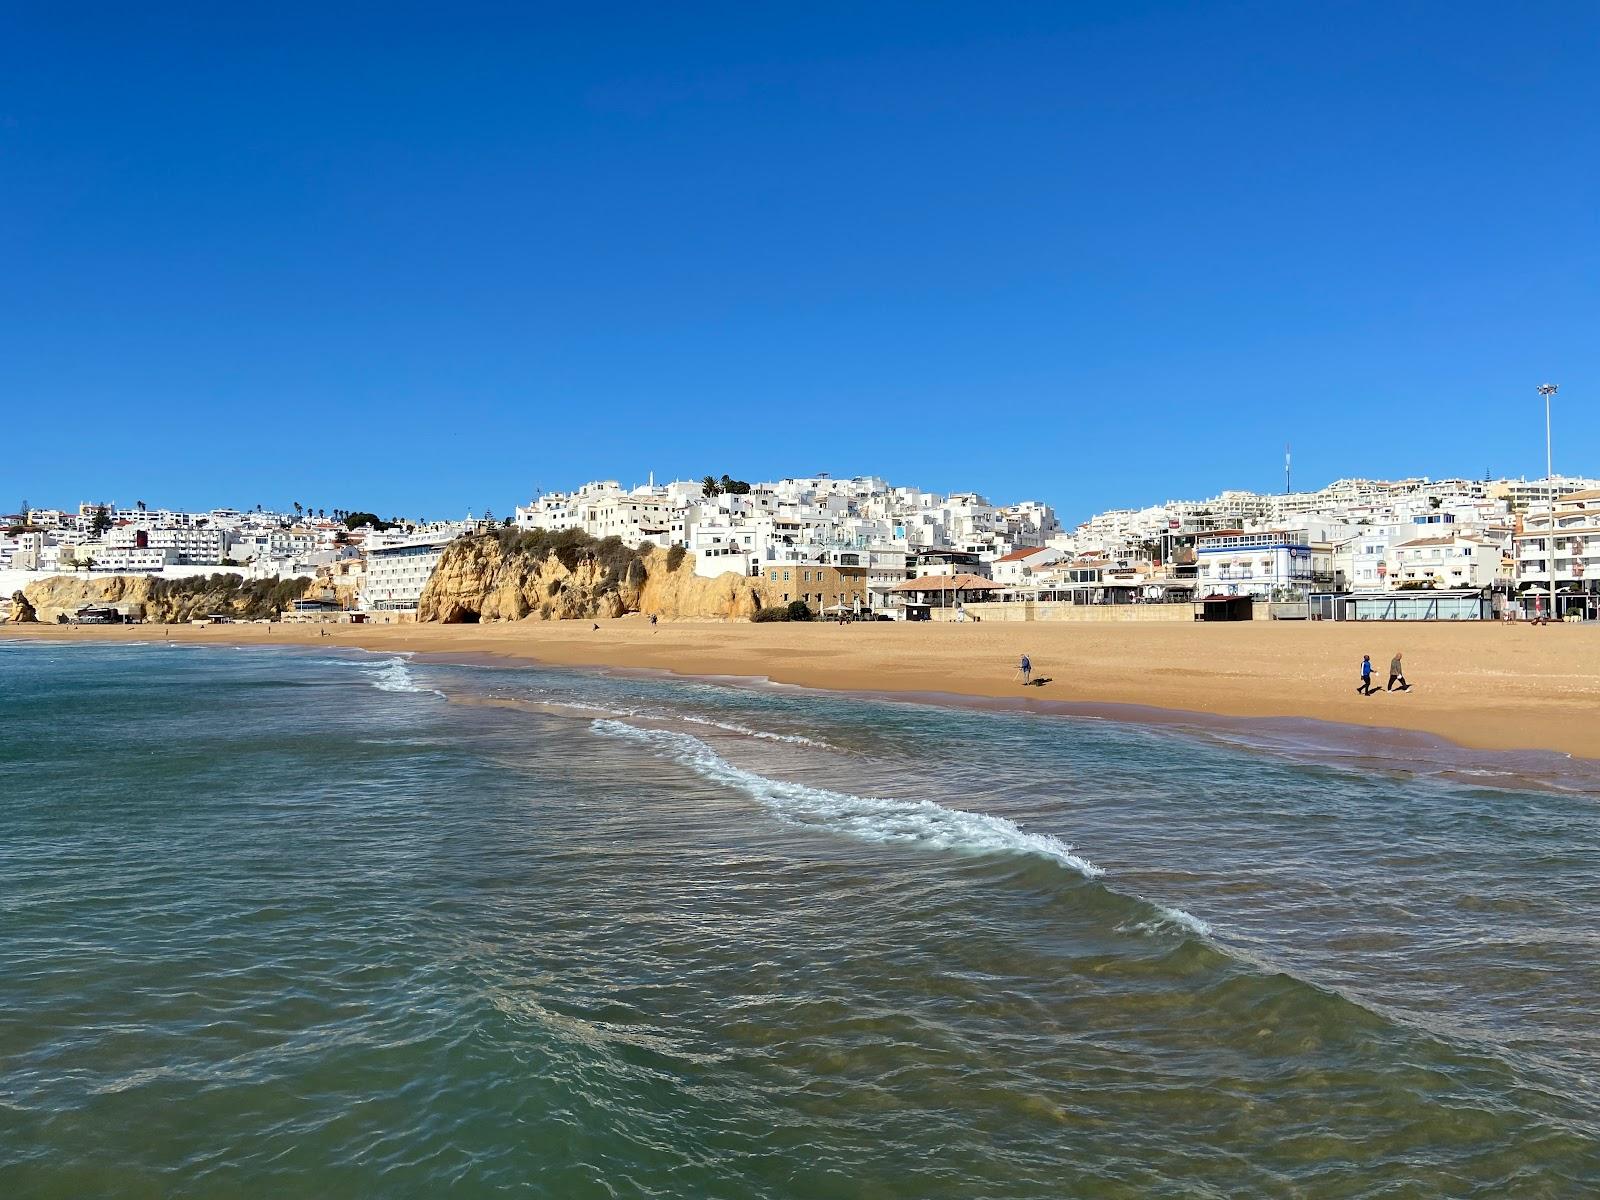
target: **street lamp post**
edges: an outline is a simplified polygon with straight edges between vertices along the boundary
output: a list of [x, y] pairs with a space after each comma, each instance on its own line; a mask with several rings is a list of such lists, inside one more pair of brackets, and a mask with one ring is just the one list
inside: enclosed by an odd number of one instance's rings
[[1550, 514], [1550, 532], [1547, 562], [1549, 577], [1549, 608], [1547, 619], [1556, 616], [1556, 565], [1555, 561], [1556, 545], [1556, 498], [1554, 494], [1553, 471], [1551, 447], [1551, 400], [1559, 390], [1558, 385], [1546, 383], [1539, 386], [1538, 390], [1545, 402], [1546, 412], [1547, 483]]

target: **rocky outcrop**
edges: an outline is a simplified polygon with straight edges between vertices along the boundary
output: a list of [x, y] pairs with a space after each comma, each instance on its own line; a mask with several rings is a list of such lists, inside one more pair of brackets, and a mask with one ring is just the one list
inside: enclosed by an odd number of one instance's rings
[[8, 622], [13, 624], [38, 623], [39, 619], [35, 608], [30, 602], [23, 591], [19, 590], [13, 593], [11, 600], [11, 608]]
[[307, 579], [245, 581], [236, 573], [215, 574], [171, 579], [141, 575], [90, 578], [66, 576], [51, 577], [27, 586], [25, 598], [35, 608], [38, 620], [53, 622], [62, 614], [70, 617], [86, 604], [130, 605], [141, 609], [146, 620], [158, 623], [179, 623], [216, 614], [244, 620], [273, 616], [293, 599], [302, 595], [311, 581]]
[[46, 622], [55, 622], [60, 615], [71, 616], [86, 604], [124, 604], [148, 606], [150, 586], [155, 580], [148, 576], [119, 576], [102, 578], [63, 576], [54, 576], [29, 585], [25, 590], [26, 597], [35, 608], [39, 619]]
[[668, 551], [656, 551], [646, 558], [648, 573], [640, 594], [639, 611], [667, 619], [684, 618], [748, 620], [759, 609], [775, 603], [781, 605], [784, 601], [764, 580], [730, 572], [711, 578], [695, 575], [692, 555], [685, 555], [676, 570], [667, 570]]
[[709, 580], [694, 575], [691, 557], [677, 554], [673, 569], [669, 569], [669, 553], [658, 548], [636, 553], [615, 543], [482, 534], [458, 539], [446, 547], [420, 598], [418, 620], [457, 623], [533, 619], [551, 620], [613, 618], [630, 613], [648, 613], [663, 618], [746, 618], [768, 601], [763, 581], [732, 574]]

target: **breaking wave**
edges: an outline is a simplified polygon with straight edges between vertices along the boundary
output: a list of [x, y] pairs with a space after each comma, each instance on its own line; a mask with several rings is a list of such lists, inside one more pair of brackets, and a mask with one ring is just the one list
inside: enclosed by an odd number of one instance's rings
[[948, 808], [928, 800], [903, 800], [862, 796], [768, 778], [732, 764], [695, 736], [668, 730], [640, 728], [617, 720], [596, 719], [592, 726], [597, 733], [651, 745], [709, 780], [742, 789], [781, 821], [798, 826], [816, 827], [868, 841], [917, 843], [931, 848], [972, 852], [1029, 855], [1050, 859], [1092, 880], [1105, 872], [1054, 836], [1029, 833], [1007, 819]]
[[797, 734], [788, 734], [756, 729], [739, 723], [673, 711], [664, 711], [646, 708], [608, 706], [562, 696], [542, 702], [551, 708], [601, 714], [611, 717], [640, 719], [668, 723], [676, 721], [704, 726], [751, 738], [827, 750], [836, 748], [823, 741]]
[[834, 749], [824, 742], [798, 734], [784, 734], [754, 729], [741, 724], [697, 716], [680, 714], [677, 719], [687, 722], [707, 726], [753, 738], [823, 749]]
[[429, 694], [444, 698], [444, 693], [437, 690], [420, 686], [411, 674], [408, 663], [403, 659], [396, 657], [377, 664], [360, 663], [377, 690], [391, 692]]

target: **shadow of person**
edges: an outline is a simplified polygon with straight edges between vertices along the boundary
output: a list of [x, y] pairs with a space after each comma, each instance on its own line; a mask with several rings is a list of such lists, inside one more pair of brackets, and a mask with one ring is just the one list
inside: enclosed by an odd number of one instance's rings
[[1051, 677], [1040, 676], [1032, 679], [1027, 686], [1043, 687], [1052, 681]]

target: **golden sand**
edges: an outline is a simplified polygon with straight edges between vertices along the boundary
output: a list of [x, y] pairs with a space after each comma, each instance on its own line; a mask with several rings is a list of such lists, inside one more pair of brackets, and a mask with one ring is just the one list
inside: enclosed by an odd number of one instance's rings
[[[1600, 626], [1262, 622], [1227, 624], [1048, 623], [1030, 624], [757, 624], [685, 621], [650, 625], [641, 616], [607, 621], [525, 622], [482, 625], [323, 626], [263, 626], [3, 627], [12, 636], [64, 639], [176, 640], [220, 645], [273, 643], [453, 654], [489, 654], [564, 665], [652, 668], [688, 675], [754, 677], [822, 689], [1030, 697], [1082, 702], [1125, 703], [1236, 717], [1295, 717], [1430, 732], [1462, 745], [1490, 749], [1546, 749], [1600, 759]], [[1412, 692], [1356, 695], [1360, 657], [1371, 653], [1376, 687], [1385, 684], [1390, 658], [1402, 650]], [[1044, 684], [1024, 690], [1014, 667], [1024, 651]]]

